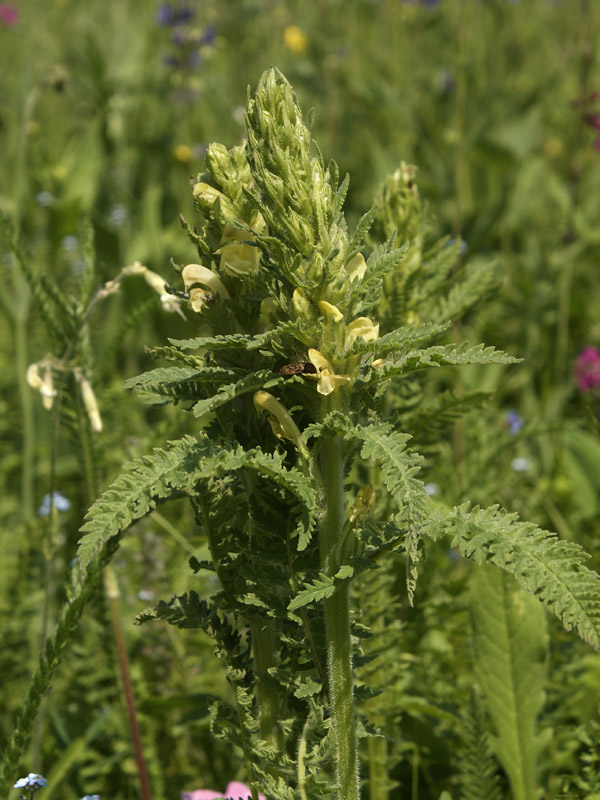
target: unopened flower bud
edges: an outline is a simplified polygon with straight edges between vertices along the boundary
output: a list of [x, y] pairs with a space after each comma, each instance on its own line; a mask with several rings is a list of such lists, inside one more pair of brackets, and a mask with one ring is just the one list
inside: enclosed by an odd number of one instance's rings
[[75, 375], [80, 385], [83, 403], [89, 418], [91, 427], [96, 432], [101, 432], [103, 428], [102, 420], [96, 398], [90, 383], [83, 375], [80, 370], [77, 370]]
[[348, 514], [348, 518], [350, 522], [357, 522], [369, 511], [374, 507], [375, 501], [375, 492], [373, 487], [371, 484], [367, 484], [358, 491], [355, 501], [351, 507]]

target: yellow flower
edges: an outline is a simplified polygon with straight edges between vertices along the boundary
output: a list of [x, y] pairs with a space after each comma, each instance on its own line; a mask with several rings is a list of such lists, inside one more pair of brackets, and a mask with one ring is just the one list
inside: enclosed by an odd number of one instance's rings
[[306, 51], [309, 42], [308, 38], [299, 27], [292, 25], [285, 28], [283, 35], [284, 43], [291, 52], [296, 53], [302, 53]]
[[254, 394], [254, 402], [257, 412], [266, 411], [268, 415], [267, 419], [276, 437], [280, 439], [287, 439], [293, 442], [305, 457], [309, 455], [307, 448], [303, 441], [299, 430], [286, 408], [272, 395], [264, 390], [260, 390]]
[[188, 145], [180, 144], [173, 149], [173, 154], [177, 160], [183, 163], [189, 163], [192, 159], [193, 154], [191, 149]]
[[308, 353], [309, 360], [317, 370], [316, 375], [310, 375], [306, 376], [317, 380], [317, 391], [322, 395], [326, 396], [332, 393], [341, 385], [350, 381], [350, 376], [344, 375], [338, 375], [334, 373], [334, 369], [330, 362], [317, 349], [309, 348]]
[[[181, 275], [185, 286], [185, 290], [189, 292], [190, 296], [189, 307], [196, 312], [201, 312], [203, 307], [213, 298], [215, 294], [219, 295], [225, 299], [229, 299], [230, 296], [226, 288], [218, 276], [206, 267], [196, 264], [190, 264], [183, 268]], [[199, 288], [197, 284], [207, 287], [207, 289]]]
[[200, 205], [207, 209], [214, 204], [217, 199], [219, 199], [221, 208], [225, 216], [231, 218], [235, 218], [235, 212], [230, 200], [224, 194], [214, 187], [209, 184], [203, 182], [199, 182], [194, 185], [192, 193], [194, 198], [198, 201]]
[[225, 271], [229, 267], [237, 271], [244, 272], [253, 272], [258, 270], [260, 257], [260, 252], [257, 246], [255, 246], [251, 243], [256, 241], [252, 235], [247, 231], [234, 227], [230, 224], [226, 224], [221, 241], [227, 241], [234, 240], [234, 242], [223, 246], [216, 252], [221, 255], [220, 269]]
[[50, 366], [46, 361], [43, 379], [40, 374], [40, 366], [43, 362], [31, 364], [27, 369], [26, 378], [29, 385], [36, 390], [40, 392], [45, 410], [51, 410], [54, 399], [57, 393], [53, 386], [52, 371]]
[[97, 401], [91, 385], [78, 367], [74, 372], [75, 377], [79, 383], [82, 394], [82, 398], [90, 423], [92, 430], [100, 433], [103, 429], [103, 425]]
[[317, 304], [319, 309], [324, 316], [331, 318], [335, 322], [339, 322], [343, 319], [343, 315], [341, 311], [334, 305], [326, 301], [319, 301]]
[[361, 337], [365, 341], [375, 341], [379, 336], [379, 324], [374, 324], [369, 318], [363, 317], [358, 317], [346, 326], [346, 348], [350, 347], [357, 337]]
[[355, 279], [362, 280], [367, 268], [367, 265], [363, 255], [358, 252], [346, 265], [346, 271], [348, 272], [348, 276], [351, 282], [355, 280]]

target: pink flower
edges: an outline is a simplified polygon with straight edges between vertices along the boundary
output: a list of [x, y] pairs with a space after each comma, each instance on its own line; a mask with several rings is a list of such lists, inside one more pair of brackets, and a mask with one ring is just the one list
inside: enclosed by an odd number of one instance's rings
[[[182, 792], [182, 800], [224, 800], [251, 800], [251, 790], [244, 784], [235, 781], [229, 783], [226, 788], [224, 793], [220, 793], [213, 790], [197, 790], [190, 792]], [[267, 800], [262, 794], [258, 794], [259, 800]]]
[[7, 27], [12, 27], [18, 23], [20, 17], [19, 12], [15, 7], [8, 4], [0, 3], [0, 23]]
[[583, 349], [579, 354], [576, 361], [574, 370], [579, 389], [583, 392], [591, 390], [600, 395], [600, 351], [595, 347], [590, 346]]

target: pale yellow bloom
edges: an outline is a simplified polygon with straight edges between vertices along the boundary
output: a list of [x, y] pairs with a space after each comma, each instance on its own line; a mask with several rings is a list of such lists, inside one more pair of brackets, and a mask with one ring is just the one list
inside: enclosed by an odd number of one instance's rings
[[304, 455], [308, 457], [308, 450], [302, 439], [300, 432], [286, 408], [272, 395], [264, 390], [256, 392], [253, 399], [257, 412], [266, 411], [268, 415], [268, 420], [275, 436], [280, 439], [287, 439], [293, 442]]
[[309, 42], [308, 38], [299, 27], [292, 25], [285, 28], [283, 35], [284, 43], [291, 52], [298, 53], [302, 53], [306, 51]]
[[174, 155], [177, 160], [183, 163], [189, 163], [192, 159], [193, 154], [191, 149], [189, 146], [182, 144], [178, 144], [173, 150]]
[[147, 283], [159, 296], [163, 307], [165, 311], [177, 313], [185, 319], [184, 315], [180, 308], [181, 300], [179, 297], [168, 293], [165, 289], [165, 281], [163, 277], [143, 266], [136, 261], [133, 266], [137, 266], [141, 267], [139, 273], [143, 275]]
[[319, 301], [317, 304], [319, 309], [323, 315], [329, 318], [333, 319], [334, 322], [339, 322], [343, 319], [343, 315], [341, 311], [334, 305], [326, 301]]
[[[196, 312], [201, 312], [203, 308], [215, 294], [227, 299], [231, 298], [228, 291], [218, 276], [209, 269], [201, 265], [195, 264], [190, 264], [183, 268], [181, 275], [184, 282], [185, 290], [189, 292], [190, 296], [189, 307]], [[197, 287], [196, 284], [200, 284], [208, 288], [206, 289]]]
[[228, 267], [241, 272], [254, 272], [258, 270], [260, 258], [260, 252], [258, 248], [251, 243], [256, 241], [252, 235], [247, 231], [235, 227], [229, 224], [226, 224], [221, 241], [227, 241], [234, 240], [233, 242], [225, 245], [216, 252], [221, 255], [220, 269], [226, 271]]
[[367, 484], [358, 491], [355, 501], [351, 507], [348, 514], [348, 518], [350, 522], [360, 521], [363, 516], [374, 507], [375, 501], [375, 490], [371, 484]]
[[309, 301], [303, 289], [297, 286], [292, 295], [292, 306], [297, 316], [309, 320], [315, 319], [316, 313]]
[[212, 206], [217, 199], [219, 199], [222, 210], [226, 217], [235, 218], [235, 211], [229, 199], [224, 194], [214, 187], [204, 182], [199, 182], [194, 185], [192, 193], [195, 199], [205, 206]]
[[80, 385], [83, 403], [89, 418], [91, 427], [96, 432], [102, 432], [103, 426], [97, 401], [91, 385], [80, 370], [76, 369], [74, 374]]
[[363, 317], [358, 317], [346, 326], [346, 348], [350, 347], [356, 338], [360, 337], [365, 341], [375, 341], [379, 336], [379, 324], [374, 324], [369, 318]]
[[363, 255], [358, 252], [346, 265], [346, 271], [348, 272], [348, 276], [351, 282], [355, 280], [362, 280], [367, 269], [367, 265]]
[[310, 348], [308, 351], [309, 360], [315, 367], [317, 371], [316, 375], [310, 375], [306, 376], [317, 380], [317, 391], [322, 395], [326, 396], [332, 393], [340, 386], [350, 381], [350, 376], [335, 374], [334, 369], [329, 360], [316, 349]]
[[52, 372], [50, 366], [46, 362], [46, 366], [43, 379], [40, 373], [40, 364], [34, 363], [27, 368], [26, 379], [30, 386], [41, 394], [44, 408], [49, 411], [52, 407], [54, 399], [57, 393], [53, 386]]

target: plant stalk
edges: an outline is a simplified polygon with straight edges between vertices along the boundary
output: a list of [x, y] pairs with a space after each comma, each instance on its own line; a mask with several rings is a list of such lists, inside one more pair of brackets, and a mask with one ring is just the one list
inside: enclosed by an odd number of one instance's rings
[[[345, 582], [332, 596], [324, 601], [330, 711], [334, 736], [335, 800], [360, 800], [360, 782], [358, 770], [358, 756], [354, 706], [349, 598], [349, 583]], [[321, 570], [329, 576], [334, 576], [339, 567], [343, 528], [345, 519], [344, 487], [344, 448], [343, 435], [322, 441], [322, 467], [325, 513], [320, 531]]]
[[126, 703], [127, 713], [134, 749], [134, 753], [141, 785], [141, 794], [142, 800], [152, 800], [150, 784], [142, 744], [129, 668], [129, 662], [121, 622], [119, 602], [120, 594], [114, 570], [109, 564], [105, 569], [104, 574], [106, 595], [109, 605], [123, 688], [123, 695]]

